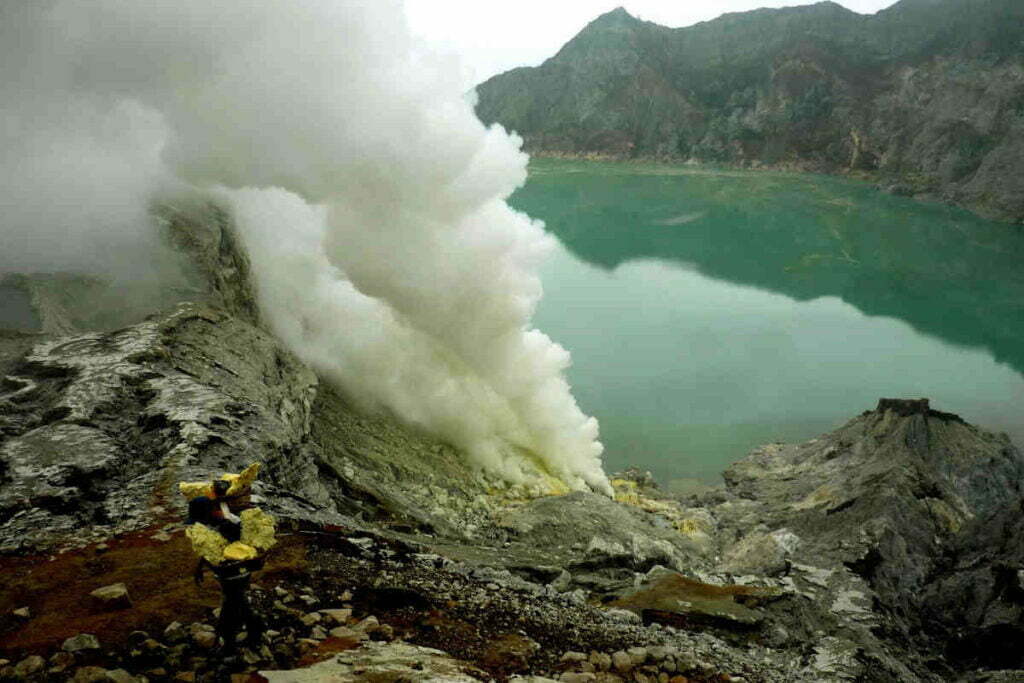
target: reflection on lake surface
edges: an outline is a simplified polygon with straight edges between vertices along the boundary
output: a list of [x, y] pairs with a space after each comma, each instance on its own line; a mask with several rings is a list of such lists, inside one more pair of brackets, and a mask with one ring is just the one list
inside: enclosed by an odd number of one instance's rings
[[529, 182], [511, 198], [512, 205], [543, 221], [563, 246], [544, 267], [545, 297], [535, 318], [538, 327], [573, 351], [574, 365], [568, 374], [582, 408], [600, 419], [608, 470], [634, 464], [652, 470], [662, 481], [689, 476], [713, 481], [724, 467], [761, 442], [808, 439], [873, 406], [880, 396], [929, 397], [936, 408], [956, 413], [981, 426], [1010, 433], [1018, 444], [1024, 443], [1024, 235], [1019, 227], [988, 222], [956, 209], [884, 195], [863, 184], [825, 177], [774, 173], [713, 172], [664, 167], [541, 160], [532, 164]]

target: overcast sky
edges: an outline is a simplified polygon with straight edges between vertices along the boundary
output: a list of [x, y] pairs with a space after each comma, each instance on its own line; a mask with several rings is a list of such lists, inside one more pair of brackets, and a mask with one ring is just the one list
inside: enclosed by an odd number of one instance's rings
[[[413, 32], [443, 51], [460, 55], [468, 87], [516, 66], [534, 66], [551, 56], [590, 21], [606, 11], [622, 5], [634, 16], [671, 27], [685, 26], [712, 19], [726, 12], [746, 11], [762, 7], [779, 7], [812, 4], [807, 0], [517, 0], [513, 2], [492, 2], [485, 0], [405, 0], [407, 16]], [[896, 0], [839, 0], [839, 4], [859, 13], [870, 14], [894, 4]]]

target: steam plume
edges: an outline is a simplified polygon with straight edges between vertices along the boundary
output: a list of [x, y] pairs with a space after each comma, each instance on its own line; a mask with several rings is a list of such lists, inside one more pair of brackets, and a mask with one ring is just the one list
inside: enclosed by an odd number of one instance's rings
[[155, 245], [146, 207], [155, 193], [175, 185], [217, 189], [232, 207], [254, 265], [262, 311], [275, 332], [299, 355], [369, 405], [381, 406], [465, 448], [478, 463], [513, 480], [528, 479], [538, 465], [576, 486], [609, 491], [601, 465], [596, 421], [580, 412], [563, 377], [569, 354], [529, 324], [542, 289], [535, 271], [550, 245], [541, 225], [511, 210], [504, 201], [526, 176], [519, 140], [496, 126], [485, 130], [460, 89], [457, 67], [417, 46], [406, 31], [400, 3], [383, 0], [247, 2], [100, 0], [33, 0], [0, 6], [0, 55], [8, 75], [0, 85], [0, 115], [4, 120], [0, 188], [9, 215], [4, 220], [0, 270], [82, 269], [96, 272], [123, 269], [127, 254]]

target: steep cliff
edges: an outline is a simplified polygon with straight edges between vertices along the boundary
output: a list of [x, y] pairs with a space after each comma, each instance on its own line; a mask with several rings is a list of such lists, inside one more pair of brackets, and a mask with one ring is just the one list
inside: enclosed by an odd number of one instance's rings
[[238, 245], [229, 215], [212, 203], [189, 201], [156, 209], [182, 261], [162, 287], [138, 289], [92, 277], [44, 274], [7, 278], [5, 287], [32, 302], [31, 311], [20, 312], [0, 342], [0, 551], [22, 551], [94, 541], [180, 515], [182, 502], [173, 492], [177, 480], [208, 477], [219, 471], [235, 471], [252, 461], [265, 462], [266, 474], [259, 485], [272, 510], [320, 520], [359, 525], [364, 521], [384, 521], [421, 531], [454, 533], [471, 518], [472, 499], [494, 484], [450, 447], [406, 428], [389, 416], [359, 413], [336, 389], [324, 383], [259, 324], [246, 255]]
[[1024, 6], [1014, 0], [903, 0], [873, 16], [858, 15], [830, 1], [802, 7], [731, 14], [686, 28], [671, 29], [634, 18], [621, 8], [598, 17], [541, 67], [515, 69], [478, 85], [478, 113], [485, 122], [498, 122], [524, 136], [527, 150], [540, 153], [601, 154], [624, 158], [648, 157], [750, 166], [773, 165], [828, 172], [866, 173], [894, 192], [931, 197], [969, 207], [985, 215], [1015, 222], [1024, 221], [1024, 18]]

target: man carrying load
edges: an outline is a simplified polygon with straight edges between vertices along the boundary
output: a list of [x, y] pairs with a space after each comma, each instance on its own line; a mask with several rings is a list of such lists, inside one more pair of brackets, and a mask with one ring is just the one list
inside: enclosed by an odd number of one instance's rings
[[222, 604], [216, 632], [223, 643], [223, 652], [230, 656], [237, 648], [237, 636], [243, 628], [247, 632], [246, 645], [258, 647], [265, 625], [249, 604], [247, 594], [253, 572], [262, 568], [264, 561], [262, 555], [276, 543], [273, 518], [249, 503], [252, 483], [259, 469], [259, 464], [253, 464], [239, 474], [227, 474], [211, 482], [182, 482], [178, 487], [189, 500], [189, 528], [186, 532], [199, 559], [194, 576], [197, 585], [201, 585], [205, 570], [211, 569], [221, 586]]

